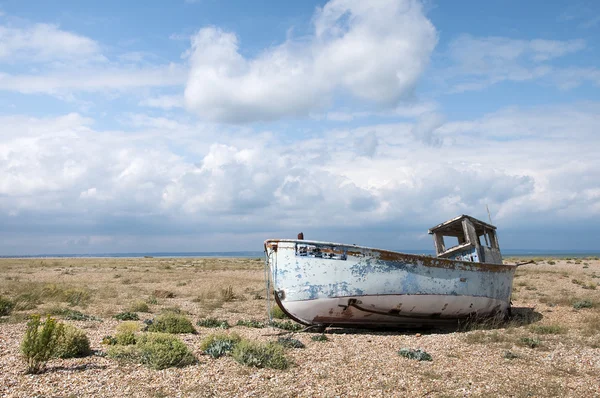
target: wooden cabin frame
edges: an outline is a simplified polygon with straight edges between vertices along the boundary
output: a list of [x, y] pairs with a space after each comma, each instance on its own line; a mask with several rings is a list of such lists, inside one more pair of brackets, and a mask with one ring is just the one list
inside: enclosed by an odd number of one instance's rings
[[[431, 228], [428, 232], [433, 236], [437, 257], [466, 261], [478, 262], [494, 264], [502, 264], [502, 258], [497, 238], [496, 227], [492, 225], [467, 215], [462, 215]], [[451, 247], [447, 247], [443, 237], [453, 237], [458, 239], [458, 244]]]

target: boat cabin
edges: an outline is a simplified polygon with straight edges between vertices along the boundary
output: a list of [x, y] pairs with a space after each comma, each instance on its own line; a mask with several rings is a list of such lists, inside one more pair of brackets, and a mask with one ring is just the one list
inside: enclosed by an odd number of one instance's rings
[[428, 232], [433, 236], [437, 257], [455, 260], [495, 264], [502, 264], [502, 258], [498, 243], [496, 231], [496, 227], [467, 215], [462, 215], [431, 228]]

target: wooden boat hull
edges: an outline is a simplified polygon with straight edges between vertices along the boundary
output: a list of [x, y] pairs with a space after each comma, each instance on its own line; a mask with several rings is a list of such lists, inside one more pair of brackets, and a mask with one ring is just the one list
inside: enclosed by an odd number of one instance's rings
[[414, 255], [343, 244], [298, 240], [266, 240], [265, 246], [270, 276], [278, 304], [292, 319], [307, 325], [366, 327], [417, 327], [455, 322], [459, 319], [471, 316], [488, 316], [506, 313], [510, 305], [513, 278], [516, 267], [511, 265], [468, 262]]

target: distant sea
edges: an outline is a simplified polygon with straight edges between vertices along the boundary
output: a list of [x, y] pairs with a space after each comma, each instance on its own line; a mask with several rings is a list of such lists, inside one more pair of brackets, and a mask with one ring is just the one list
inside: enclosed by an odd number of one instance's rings
[[[26, 255], [0, 255], [0, 258], [142, 258], [146, 257], [167, 258], [187, 258], [192, 257], [225, 258], [256, 258], [265, 256], [262, 251], [230, 251], [226, 252], [164, 252], [142, 253], [101, 253], [79, 254], [48, 254]], [[563, 258], [568, 257], [575, 258], [600, 256], [600, 250], [544, 250], [508, 249], [502, 251], [503, 257], [548, 257]], [[397, 251], [410, 254], [433, 255], [435, 254], [433, 250], [397, 250]]]

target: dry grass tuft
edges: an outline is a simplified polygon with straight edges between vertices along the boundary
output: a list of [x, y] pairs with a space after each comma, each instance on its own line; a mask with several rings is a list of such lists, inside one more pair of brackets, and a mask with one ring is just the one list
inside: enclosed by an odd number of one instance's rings
[[157, 289], [153, 291], [153, 296], [156, 298], [174, 298], [175, 296], [176, 295], [172, 292], [167, 290]]
[[564, 334], [568, 331], [566, 327], [561, 325], [554, 324], [552, 325], [532, 325], [528, 328], [534, 333], [543, 335], [556, 334]]

